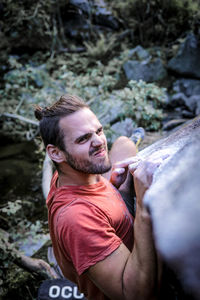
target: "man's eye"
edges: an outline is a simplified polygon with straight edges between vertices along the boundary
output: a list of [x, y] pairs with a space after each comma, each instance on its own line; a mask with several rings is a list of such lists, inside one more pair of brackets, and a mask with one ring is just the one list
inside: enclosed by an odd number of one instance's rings
[[99, 134], [103, 133], [103, 127], [102, 127], [97, 130], [97, 134]]
[[89, 138], [88, 134], [87, 136], [84, 136], [79, 139], [78, 140], [79, 145], [80, 144], [86, 142]]
[[83, 138], [79, 139], [78, 143], [82, 143], [87, 140], [86, 138]]

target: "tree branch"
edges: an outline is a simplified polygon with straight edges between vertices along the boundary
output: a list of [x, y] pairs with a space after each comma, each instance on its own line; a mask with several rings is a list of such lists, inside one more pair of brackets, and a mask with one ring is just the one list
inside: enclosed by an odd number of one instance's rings
[[8, 241], [8, 233], [3, 230], [0, 227], [0, 248], [4, 253], [9, 254], [10, 258], [14, 264], [15, 263], [18, 266], [31, 273], [33, 273], [38, 276], [42, 279], [52, 279], [59, 278], [54, 270], [48, 263], [41, 259], [33, 258], [26, 256], [16, 249], [14, 244], [10, 244]]
[[4, 116], [2, 117], [17, 119], [26, 123], [27, 123], [37, 126], [39, 125], [39, 122], [37, 121], [32, 120], [24, 117], [17, 114], [5, 113], [1, 114], [0, 113], [0, 117]]

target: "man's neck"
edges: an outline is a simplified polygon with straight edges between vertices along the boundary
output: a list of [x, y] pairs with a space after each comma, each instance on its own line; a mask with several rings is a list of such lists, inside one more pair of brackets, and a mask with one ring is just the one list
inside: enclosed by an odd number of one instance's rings
[[96, 174], [89, 174], [78, 171], [71, 168], [60, 168], [62, 169], [58, 170], [58, 183], [57, 181], [58, 187], [60, 187], [66, 185], [71, 185], [75, 186], [84, 185], [89, 185], [97, 183], [100, 180], [101, 176], [102, 175]]

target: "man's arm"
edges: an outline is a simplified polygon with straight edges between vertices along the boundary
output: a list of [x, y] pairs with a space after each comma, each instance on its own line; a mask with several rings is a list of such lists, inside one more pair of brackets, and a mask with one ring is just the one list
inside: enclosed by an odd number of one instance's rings
[[136, 215], [134, 225], [134, 244], [132, 252], [129, 251], [123, 243], [110, 255], [108, 257], [88, 269], [87, 273], [90, 278], [102, 291], [106, 295], [111, 299], [130, 299], [145, 300], [156, 299], [157, 291], [157, 258], [152, 233], [152, 226], [150, 216], [143, 205], [142, 201], [144, 193], [151, 183], [153, 171], [155, 170], [155, 164], [143, 163], [136, 170], [132, 169], [131, 171], [134, 175], [134, 180], [136, 193], [137, 203]]

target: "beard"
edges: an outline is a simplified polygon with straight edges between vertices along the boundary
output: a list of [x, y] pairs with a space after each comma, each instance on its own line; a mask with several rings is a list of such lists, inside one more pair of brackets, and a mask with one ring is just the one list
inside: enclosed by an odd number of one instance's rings
[[[100, 158], [98, 163], [95, 163], [88, 159], [78, 159], [71, 154], [67, 151], [65, 149], [65, 153], [66, 161], [69, 165], [69, 166], [77, 171], [89, 174], [103, 174], [107, 172], [111, 169], [112, 165], [108, 157], [108, 156], [105, 158]], [[91, 156], [96, 150], [96, 149], [89, 152], [89, 156]]]

